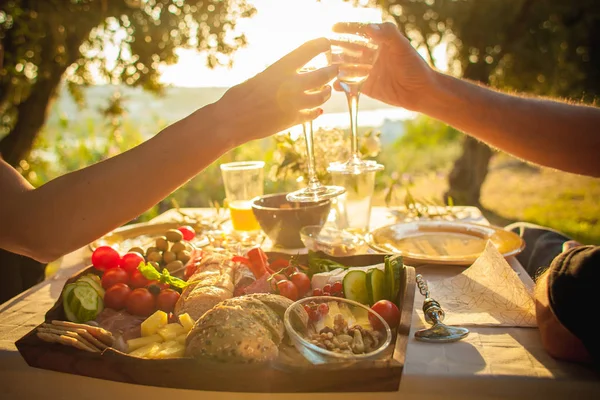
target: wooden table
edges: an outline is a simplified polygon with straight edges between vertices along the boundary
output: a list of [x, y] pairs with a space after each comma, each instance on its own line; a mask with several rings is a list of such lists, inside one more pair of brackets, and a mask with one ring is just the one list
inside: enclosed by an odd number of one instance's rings
[[[415, 341], [413, 333], [424, 326], [419, 315], [414, 313], [404, 372], [398, 392], [368, 394], [369, 399], [432, 399], [537, 398], [548, 399], [572, 397], [579, 399], [600, 398], [600, 379], [597, 372], [582, 366], [557, 361], [548, 356], [542, 348], [537, 328], [471, 327], [469, 336], [461, 342], [444, 344], [432, 344]], [[89, 399], [127, 398], [154, 399], [176, 398], [181, 399], [229, 399], [233, 398], [256, 399], [304, 398], [317, 399], [363, 399], [367, 394], [329, 394], [291, 395], [238, 394], [179, 390], [140, 386], [101, 380], [35, 369], [26, 365], [14, 346], [14, 342], [43, 320], [43, 316], [59, 295], [66, 278], [83, 266], [86, 249], [81, 249], [65, 257], [62, 261], [61, 270], [56, 277], [40, 284], [0, 306], [0, 399], [68, 398]], [[462, 271], [460, 267], [435, 268], [421, 265], [417, 271], [430, 280], [451, 276]], [[372, 228], [391, 222], [383, 208], [375, 208], [372, 217]], [[512, 258], [508, 262], [519, 273], [526, 285], [532, 285], [527, 275], [516, 259]], [[421, 309], [423, 297], [417, 294], [415, 298], [415, 309]], [[167, 213], [157, 220], [169, 218]]]

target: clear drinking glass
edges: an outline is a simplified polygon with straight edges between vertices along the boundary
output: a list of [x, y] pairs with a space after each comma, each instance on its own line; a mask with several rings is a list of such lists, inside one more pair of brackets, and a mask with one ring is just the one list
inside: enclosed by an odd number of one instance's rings
[[[291, 202], [317, 202], [336, 197], [344, 193], [345, 189], [339, 186], [328, 186], [322, 185], [317, 176], [314, 155], [314, 147], [313, 126], [312, 121], [308, 121], [303, 124], [303, 130], [305, 138], [306, 146], [308, 170], [308, 182], [307, 187], [288, 194], [285, 198]], [[306, 65], [297, 72], [301, 73], [307, 73], [326, 66], [330, 64], [329, 54], [321, 54], [313, 59]], [[308, 94], [319, 92], [319, 89], [314, 91], [307, 91]]]
[[347, 97], [350, 115], [351, 141], [351, 156], [349, 160], [343, 163], [335, 163], [330, 166], [329, 171], [335, 171], [341, 173], [351, 173], [355, 174], [366, 171], [378, 171], [384, 167], [374, 161], [361, 160], [358, 142], [358, 115], [359, 99], [362, 86], [368, 78], [372, 68], [376, 61], [379, 53], [379, 46], [367, 37], [358, 34], [336, 33], [330, 37], [332, 47], [331, 54], [331, 63], [339, 65], [338, 80]]
[[234, 230], [238, 232], [249, 232], [260, 231], [260, 226], [253, 213], [252, 206], [252, 201], [255, 197], [264, 195], [264, 169], [265, 163], [262, 161], [244, 161], [221, 164], [220, 167], [226, 194], [226, 201], [230, 214], [231, 222]]

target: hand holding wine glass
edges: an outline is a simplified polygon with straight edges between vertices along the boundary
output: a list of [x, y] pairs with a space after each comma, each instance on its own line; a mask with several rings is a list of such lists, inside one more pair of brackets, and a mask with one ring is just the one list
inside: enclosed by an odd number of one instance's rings
[[[382, 23], [384, 24], [340, 23], [333, 26], [333, 31], [340, 34], [351, 34], [366, 38], [379, 46], [379, 55], [371, 70], [369, 77], [364, 83], [361, 91], [368, 96], [394, 106], [401, 107], [418, 112], [420, 99], [434, 86], [435, 72], [423, 59], [406, 38], [393, 23]], [[342, 83], [339, 79], [334, 86], [338, 90], [343, 90]]]

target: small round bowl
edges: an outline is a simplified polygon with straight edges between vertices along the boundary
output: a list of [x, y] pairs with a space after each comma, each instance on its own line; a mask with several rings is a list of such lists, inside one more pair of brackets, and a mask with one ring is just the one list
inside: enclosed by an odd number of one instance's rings
[[271, 240], [273, 244], [287, 248], [299, 248], [303, 247], [303, 243], [300, 237], [299, 230], [305, 226], [312, 225], [322, 226], [326, 221], [330, 210], [331, 204], [330, 200], [314, 203], [297, 203], [287, 201], [286, 197], [287, 193], [279, 193], [261, 196], [253, 199], [252, 204], [253, 212], [261, 228]]
[[305, 226], [300, 231], [300, 237], [306, 248], [313, 251], [321, 251], [332, 256], [340, 257], [353, 255], [367, 252], [368, 246], [365, 240], [360, 236], [344, 230], [340, 230], [332, 227], [314, 226]]
[[[323, 364], [330, 363], [351, 362], [375, 359], [381, 357], [382, 353], [388, 348], [392, 340], [392, 333], [390, 327], [381, 316], [368, 307], [355, 301], [343, 298], [327, 296], [316, 296], [314, 297], [308, 297], [298, 300], [288, 307], [284, 315], [284, 324], [287, 332], [295, 347], [307, 360], [313, 364]], [[308, 333], [318, 324], [324, 322], [321, 318], [319, 322], [309, 321], [306, 330], [300, 331], [297, 324], [292, 323], [292, 315], [297, 315], [297, 307], [302, 307], [311, 302], [319, 304], [328, 302], [330, 313], [335, 312], [332, 308], [331, 302], [336, 302], [339, 309], [342, 310], [342, 315], [346, 315], [349, 311], [353, 317], [360, 321], [360, 325], [370, 327], [370, 329], [376, 330], [383, 336], [383, 340], [376, 349], [368, 353], [358, 354], [337, 353], [320, 347], [310, 342], [308, 338]], [[369, 320], [369, 315], [374, 315], [380, 322], [382, 326], [378, 329], [374, 329]], [[329, 315], [333, 319], [336, 315]]]

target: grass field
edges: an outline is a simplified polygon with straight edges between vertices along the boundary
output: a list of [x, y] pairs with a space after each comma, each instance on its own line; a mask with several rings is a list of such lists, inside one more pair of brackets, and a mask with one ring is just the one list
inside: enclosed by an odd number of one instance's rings
[[[581, 176], [530, 165], [503, 154], [498, 154], [492, 161], [489, 174], [482, 190], [482, 203], [485, 215], [492, 224], [503, 226], [516, 221], [525, 221], [553, 228], [562, 232], [585, 244], [600, 244], [600, 179]], [[447, 188], [446, 174], [429, 173], [416, 177], [411, 191], [415, 197], [440, 199]], [[384, 205], [382, 193], [375, 202], [380, 205]]]

